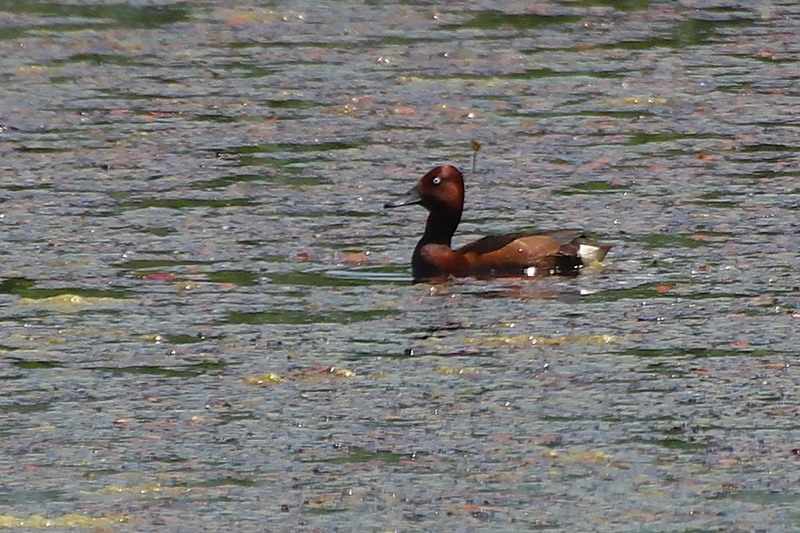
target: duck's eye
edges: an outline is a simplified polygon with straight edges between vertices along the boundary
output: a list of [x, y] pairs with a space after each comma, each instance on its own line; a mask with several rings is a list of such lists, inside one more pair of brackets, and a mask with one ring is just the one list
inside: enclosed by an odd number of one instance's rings
[[437, 176], [436, 176], [432, 179], [432, 183], [435, 185], [438, 185], [442, 182], [441, 177]]

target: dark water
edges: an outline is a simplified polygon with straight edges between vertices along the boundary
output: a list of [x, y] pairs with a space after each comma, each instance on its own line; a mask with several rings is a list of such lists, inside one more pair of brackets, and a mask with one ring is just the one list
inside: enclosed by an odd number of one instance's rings
[[[800, 8], [796, 2], [620, 1], [390, 3], [330, 2], [237, 3], [199, 1], [103, 3], [11, 0], [0, 4], [0, 384], [0, 526], [138, 530], [501, 531], [788, 531], [800, 529], [799, 400], [798, 151], [800, 144]], [[434, 164], [446, 162], [470, 169], [470, 140], [481, 142], [477, 170], [468, 173], [467, 212], [456, 242], [489, 233], [540, 227], [585, 227], [614, 247], [604, 266], [574, 279], [464, 281], [411, 285], [408, 261], [425, 216], [419, 208], [387, 213], [380, 206]]]

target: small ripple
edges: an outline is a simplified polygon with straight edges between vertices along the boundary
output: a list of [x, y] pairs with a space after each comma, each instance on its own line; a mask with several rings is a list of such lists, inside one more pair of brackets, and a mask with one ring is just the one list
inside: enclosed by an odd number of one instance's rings
[[384, 283], [407, 283], [411, 281], [410, 277], [407, 273], [385, 272], [361, 269], [355, 269], [351, 270], [331, 270], [324, 272], [325, 276], [336, 279], [354, 280], [367, 282], [371, 283], [375, 282]]

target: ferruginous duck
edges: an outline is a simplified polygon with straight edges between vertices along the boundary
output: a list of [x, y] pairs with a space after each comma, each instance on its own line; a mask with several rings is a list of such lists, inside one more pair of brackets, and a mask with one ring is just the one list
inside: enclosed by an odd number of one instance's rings
[[575, 276], [584, 265], [602, 261], [611, 246], [591, 241], [580, 230], [560, 230], [537, 233], [523, 233], [485, 237], [455, 250], [451, 248], [451, 240], [460, 222], [464, 204], [464, 184], [462, 172], [453, 165], [436, 166], [422, 177], [406, 195], [383, 206], [389, 208], [420, 204], [429, 211], [424, 232], [412, 255], [412, 274], [416, 281], [456, 277], [501, 277], [561, 275]]

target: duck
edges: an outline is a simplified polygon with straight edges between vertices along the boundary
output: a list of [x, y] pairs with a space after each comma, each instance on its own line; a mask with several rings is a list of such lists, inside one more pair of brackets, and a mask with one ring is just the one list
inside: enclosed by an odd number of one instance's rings
[[464, 207], [465, 190], [463, 174], [456, 166], [442, 165], [429, 170], [405, 195], [384, 204], [384, 208], [395, 208], [419, 204], [429, 211], [423, 234], [412, 253], [411, 264], [414, 281], [421, 281], [465, 277], [488, 278], [495, 277], [576, 276], [585, 265], [601, 262], [612, 246], [590, 240], [582, 231], [568, 229], [542, 232], [487, 236], [456, 249], [451, 246], [452, 239], [461, 220]]

